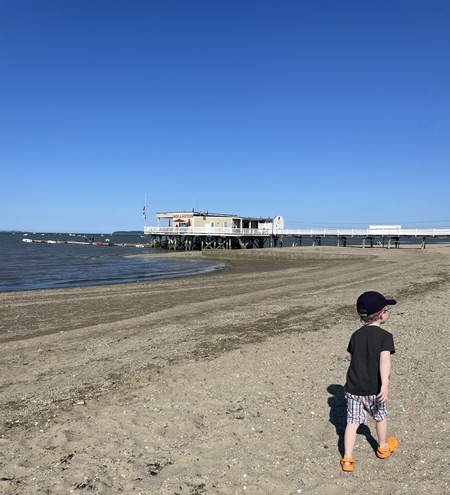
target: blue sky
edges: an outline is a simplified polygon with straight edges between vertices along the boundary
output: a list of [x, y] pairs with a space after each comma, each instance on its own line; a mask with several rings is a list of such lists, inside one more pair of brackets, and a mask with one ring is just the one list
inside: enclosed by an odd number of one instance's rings
[[406, 227], [450, 226], [449, 97], [449, 2], [445, 0], [0, 0], [0, 230], [12, 229], [57, 232], [106, 232], [143, 229], [142, 207], [146, 196], [148, 225], [156, 225], [155, 212], [201, 210], [247, 216], [284, 216], [286, 227], [366, 227], [370, 224], [394, 224]]

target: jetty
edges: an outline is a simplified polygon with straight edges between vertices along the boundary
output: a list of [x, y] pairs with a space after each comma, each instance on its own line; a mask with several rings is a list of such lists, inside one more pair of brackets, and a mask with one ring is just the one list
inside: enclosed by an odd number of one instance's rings
[[291, 239], [291, 246], [301, 246], [304, 238], [312, 239], [312, 246], [320, 246], [324, 237], [335, 238], [337, 247], [345, 247], [350, 238], [360, 238], [362, 248], [378, 246], [399, 248], [402, 239], [413, 238], [420, 239], [422, 250], [426, 247], [427, 238], [450, 238], [450, 227], [438, 228], [403, 228], [399, 225], [370, 225], [367, 229], [339, 228], [285, 229], [283, 217], [279, 216], [265, 218], [259, 217], [241, 217], [236, 215], [212, 213], [205, 211], [198, 212], [194, 211], [185, 212], [165, 212], [156, 214], [158, 225], [154, 227], [144, 225], [144, 234], [153, 237], [152, 246], [170, 250], [238, 249], [244, 249], [274, 247], [280, 247], [287, 238]]
[[89, 246], [89, 245], [98, 246], [112, 246], [123, 247], [152, 248], [154, 243], [144, 243], [140, 244], [126, 243], [115, 243], [103, 241], [75, 241], [67, 240], [53, 239], [33, 239], [28, 237], [24, 237], [21, 242], [32, 243], [60, 244], [84, 245]]

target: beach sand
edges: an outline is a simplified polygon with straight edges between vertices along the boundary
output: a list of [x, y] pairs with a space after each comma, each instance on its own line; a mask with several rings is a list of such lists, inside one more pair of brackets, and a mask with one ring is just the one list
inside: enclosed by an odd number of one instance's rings
[[[230, 261], [230, 269], [208, 275], [136, 284], [6, 293], [1, 294], [0, 493], [8, 495], [67, 494], [217, 495], [372, 494], [449, 494], [449, 308], [449, 245], [429, 245], [423, 250], [416, 246], [403, 246], [399, 249], [370, 248], [283, 248], [283, 252], [324, 254], [324, 258], [262, 259], [241, 258]], [[395, 345], [389, 413], [389, 433], [399, 438], [399, 450], [383, 461], [374, 456], [375, 426], [371, 420], [359, 430], [355, 451], [356, 467], [354, 473], [344, 473], [340, 467], [345, 419], [343, 387], [349, 359], [346, 349], [351, 333], [360, 326], [355, 313], [355, 300], [364, 290], [377, 290], [398, 301], [385, 328], [394, 333]], [[348, 259], [331, 259], [334, 252], [356, 254]]]

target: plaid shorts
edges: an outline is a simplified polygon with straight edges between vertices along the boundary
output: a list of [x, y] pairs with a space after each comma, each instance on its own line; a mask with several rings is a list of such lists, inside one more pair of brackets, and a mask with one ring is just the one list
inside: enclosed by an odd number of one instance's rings
[[345, 396], [347, 400], [347, 423], [358, 424], [366, 423], [365, 422], [367, 418], [367, 412], [376, 422], [383, 421], [387, 416], [387, 410], [386, 405], [379, 402], [376, 395], [364, 396], [354, 395], [347, 392], [346, 391]]

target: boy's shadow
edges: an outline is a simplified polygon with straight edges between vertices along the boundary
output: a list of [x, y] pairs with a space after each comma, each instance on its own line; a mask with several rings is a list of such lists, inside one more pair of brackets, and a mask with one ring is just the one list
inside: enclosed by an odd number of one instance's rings
[[[344, 388], [342, 385], [332, 384], [327, 387], [327, 390], [331, 395], [328, 400], [328, 404], [330, 408], [329, 421], [335, 426], [338, 437], [337, 446], [342, 458], [344, 455], [344, 435], [347, 422], [347, 407]], [[369, 427], [362, 423], [357, 430], [357, 434], [364, 435], [375, 452], [378, 445], [376, 440], [372, 435]]]

